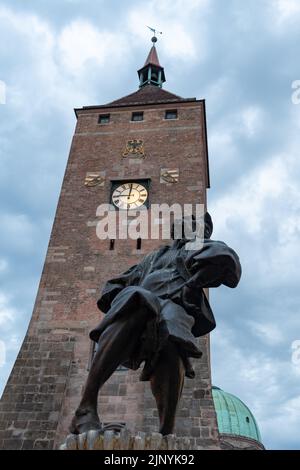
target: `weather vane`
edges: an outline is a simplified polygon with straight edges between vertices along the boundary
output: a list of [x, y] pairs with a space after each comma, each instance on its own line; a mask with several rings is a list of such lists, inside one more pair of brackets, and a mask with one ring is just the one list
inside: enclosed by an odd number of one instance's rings
[[149, 26], [146, 27], [149, 28], [154, 34], [154, 35], [151, 39], [152, 42], [155, 43], [157, 42], [157, 39], [156, 34], [161, 34], [163, 33]]

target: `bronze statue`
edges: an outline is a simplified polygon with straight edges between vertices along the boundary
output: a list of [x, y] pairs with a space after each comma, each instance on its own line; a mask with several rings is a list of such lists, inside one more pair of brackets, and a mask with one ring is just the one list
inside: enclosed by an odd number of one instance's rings
[[225, 285], [232, 288], [237, 286], [241, 275], [241, 267], [237, 254], [223, 242], [210, 240], [213, 226], [210, 215], [206, 213], [204, 217], [204, 234], [203, 247], [199, 250], [187, 250], [185, 245], [190, 239], [174, 239], [172, 246], [165, 246], [149, 254], [138, 264], [119, 276], [107, 282], [97, 304], [100, 310], [106, 314], [103, 320], [90, 334], [90, 338], [98, 344], [98, 349], [94, 358], [81, 401], [76, 411], [69, 430], [75, 434], [102, 428], [97, 412], [97, 399], [99, 390], [120, 364], [135, 370], [145, 361], [140, 380], [150, 380], [151, 387], [158, 409], [160, 424], [159, 432], [164, 435], [173, 433], [177, 406], [181, 395], [185, 375], [193, 379], [194, 373], [189, 357], [199, 358], [202, 354], [196, 344], [195, 338], [207, 334], [215, 328], [216, 324], [213, 314], [203, 289]]

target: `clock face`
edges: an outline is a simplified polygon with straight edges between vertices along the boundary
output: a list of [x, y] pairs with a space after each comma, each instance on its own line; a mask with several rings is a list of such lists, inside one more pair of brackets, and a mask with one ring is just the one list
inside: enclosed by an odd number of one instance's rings
[[148, 193], [147, 189], [143, 185], [136, 182], [127, 182], [123, 183], [114, 190], [112, 194], [112, 203], [120, 209], [126, 209], [126, 210], [138, 208], [146, 203], [148, 197]]

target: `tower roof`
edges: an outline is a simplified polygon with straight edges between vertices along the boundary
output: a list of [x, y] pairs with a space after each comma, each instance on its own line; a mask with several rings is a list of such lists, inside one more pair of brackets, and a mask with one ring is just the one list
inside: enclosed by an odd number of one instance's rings
[[[104, 105], [90, 106], [85, 106], [81, 109], [101, 108], [127, 106], [133, 106], [157, 104], [167, 104], [197, 101], [196, 98], [183, 98], [166, 90], [162, 89], [162, 85], [165, 80], [164, 68], [160, 64], [156, 48], [157, 37], [155, 35], [151, 38], [152, 46], [146, 59], [145, 63], [142, 68], [138, 70], [138, 73], [140, 81], [140, 86], [138, 90], [130, 94], [108, 103]], [[153, 31], [157, 32], [153, 28], [149, 28]]]
[[184, 101], [195, 101], [195, 98], [189, 98], [185, 99], [175, 94], [169, 92], [161, 88], [151, 84], [147, 84], [146, 86], [142, 87], [137, 91], [114, 101], [108, 104], [108, 106], [127, 105], [135, 105], [153, 103], [162, 103]]
[[155, 46], [153, 43], [153, 46], [152, 46], [145, 62], [144, 67], [150, 64], [155, 65], [159, 67], [161, 67], [160, 63], [159, 62], [157, 51]]
[[220, 434], [226, 434], [244, 436], [255, 440], [261, 443], [262, 442], [260, 432], [256, 421], [250, 410], [240, 399], [233, 395], [218, 388], [213, 386], [212, 391], [213, 399], [217, 417], [218, 426]]

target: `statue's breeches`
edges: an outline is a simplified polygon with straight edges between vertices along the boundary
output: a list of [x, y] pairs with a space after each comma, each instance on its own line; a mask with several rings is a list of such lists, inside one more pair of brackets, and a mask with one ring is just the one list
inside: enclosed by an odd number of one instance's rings
[[144, 332], [139, 340], [139, 344], [136, 350], [135, 355], [126, 362], [127, 367], [134, 369], [138, 368], [143, 360], [148, 361], [159, 352], [168, 340], [174, 341], [178, 344], [180, 352], [184, 355], [189, 357], [201, 357], [201, 353], [196, 345], [196, 340], [191, 332], [194, 322], [194, 318], [186, 312], [182, 306], [175, 303], [169, 299], [162, 299], [148, 290], [138, 286], [131, 286], [123, 289], [115, 298], [111, 304], [111, 307], [101, 322], [90, 334], [91, 339], [97, 342], [101, 339], [101, 333], [105, 330], [107, 326], [122, 319], [131, 318], [134, 314], [137, 322], [143, 322], [145, 325]]

